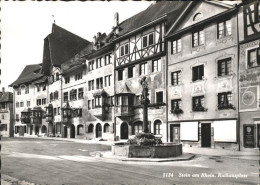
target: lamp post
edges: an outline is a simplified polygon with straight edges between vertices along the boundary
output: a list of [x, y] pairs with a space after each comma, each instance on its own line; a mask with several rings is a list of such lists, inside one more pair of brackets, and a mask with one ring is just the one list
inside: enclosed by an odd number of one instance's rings
[[140, 82], [142, 86], [143, 89], [141, 97], [141, 103], [143, 106], [143, 131], [144, 133], [148, 133], [149, 132], [148, 123], [148, 105], [150, 102], [150, 100], [148, 98], [148, 85], [147, 78], [145, 77], [143, 77]]

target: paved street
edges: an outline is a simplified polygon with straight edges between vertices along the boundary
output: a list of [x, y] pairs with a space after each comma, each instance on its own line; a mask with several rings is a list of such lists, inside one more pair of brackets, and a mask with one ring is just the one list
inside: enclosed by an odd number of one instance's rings
[[97, 151], [106, 151], [110, 150], [110, 146], [95, 144], [91, 144], [77, 143], [66, 141], [44, 140], [35, 138], [31, 139], [21, 138], [3, 138], [1, 142], [2, 146], [2, 151], [1, 155], [2, 163], [2, 167], [1, 174], [7, 175], [20, 180], [24, 180], [28, 182], [39, 184], [256, 184], [260, 182], [259, 173], [259, 166], [258, 161], [233, 159], [219, 156], [209, 156], [197, 155], [194, 159], [189, 161], [169, 162], [160, 163], [148, 162], [127, 162], [108, 160], [104, 160], [98, 157], [93, 157], [93, 153]]

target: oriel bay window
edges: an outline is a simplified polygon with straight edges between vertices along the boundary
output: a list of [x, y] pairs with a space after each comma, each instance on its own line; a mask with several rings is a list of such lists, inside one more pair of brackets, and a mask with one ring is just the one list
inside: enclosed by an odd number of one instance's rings
[[220, 60], [218, 62], [218, 76], [223, 76], [232, 74], [231, 73], [231, 58], [228, 58]]
[[150, 33], [142, 37], [142, 47], [145, 48], [146, 47], [154, 44], [154, 33]]
[[232, 30], [230, 29], [232, 29], [231, 20], [226, 20], [226, 21], [218, 23], [217, 27], [218, 31], [217, 29], [218, 33], [218, 39], [220, 39], [224, 37], [228, 36], [232, 34]]
[[198, 97], [193, 97], [192, 100], [192, 110], [195, 112], [202, 111], [206, 111], [207, 109], [205, 108], [204, 101], [204, 96], [196, 96]]
[[204, 45], [204, 40], [205, 42], [204, 35], [204, 30], [200, 30], [202, 31], [194, 32], [192, 35], [192, 47], [196, 47], [202, 45]]
[[171, 42], [171, 54], [173, 54], [181, 52], [182, 47], [181, 43], [181, 39], [177, 39], [179, 40], [175, 40]]
[[260, 65], [260, 47], [256, 48], [253, 49], [249, 50], [248, 51], [248, 56], [247, 54], [248, 58], [248, 66], [249, 68], [254, 67], [259, 67]]
[[152, 63], [152, 72], [156, 72], [161, 71], [161, 59], [156, 59], [158, 60], [153, 60]]
[[72, 89], [70, 92], [70, 100], [77, 100], [77, 89]]
[[204, 77], [204, 65], [198, 65], [200, 66], [196, 66], [192, 68], [192, 80], [193, 82], [198, 80], [202, 80]]
[[225, 92], [223, 93], [219, 93], [218, 96], [218, 108], [219, 110], [228, 109], [235, 109], [235, 108], [232, 103], [232, 93], [230, 92]]
[[176, 72], [172, 72], [171, 75], [171, 84], [174, 86], [181, 84], [181, 71], [174, 71]]

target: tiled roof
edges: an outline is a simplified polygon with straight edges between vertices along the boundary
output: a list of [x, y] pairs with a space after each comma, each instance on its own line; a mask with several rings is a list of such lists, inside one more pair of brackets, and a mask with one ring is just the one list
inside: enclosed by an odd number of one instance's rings
[[175, 13], [173, 14], [177, 16], [171, 16], [171, 20], [174, 19], [176, 20], [181, 12], [183, 11], [190, 1], [161, 1], [151, 5], [145, 10], [135, 15], [119, 24], [120, 30], [118, 36], [121, 36], [129, 32], [149, 23], [165, 15], [171, 13]]
[[48, 35], [44, 42], [48, 42], [48, 48], [44, 48], [44, 59], [49, 58], [53, 65], [58, 67], [63, 63], [70, 59], [88, 45], [90, 42], [66, 30], [60, 27], [55, 24], [53, 24], [52, 31], [52, 33]]
[[41, 64], [35, 64], [31, 65], [27, 65], [22, 72], [16, 81], [9, 85], [12, 86], [19, 85], [24, 83], [28, 83], [38, 79], [44, 76], [43, 75], [42, 73], [41, 75]]
[[5, 93], [1, 92], [0, 93], [0, 100], [1, 104], [3, 102], [12, 102], [13, 100], [13, 93], [9, 92], [3, 92]]

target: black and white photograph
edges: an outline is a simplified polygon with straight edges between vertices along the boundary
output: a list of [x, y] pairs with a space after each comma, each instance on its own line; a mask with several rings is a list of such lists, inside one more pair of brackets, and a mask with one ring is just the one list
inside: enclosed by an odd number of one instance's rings
[[182, 0], [160, 1], [28, 1], [1, 1], [0, 76], [0, 185], [97, 185], [123, 184], [128, 185], [185, 185], [260, 185], [260, 0], [237, 0], [233, 1], [205, 0], [192, 1]]

